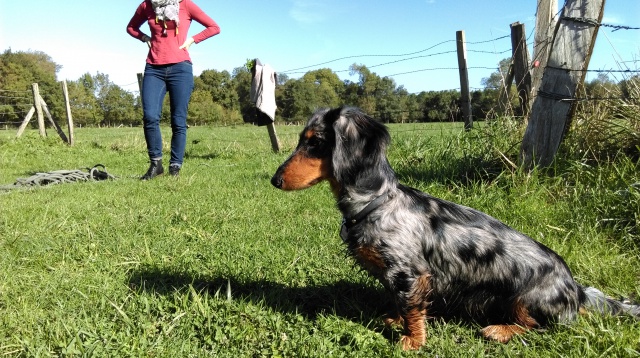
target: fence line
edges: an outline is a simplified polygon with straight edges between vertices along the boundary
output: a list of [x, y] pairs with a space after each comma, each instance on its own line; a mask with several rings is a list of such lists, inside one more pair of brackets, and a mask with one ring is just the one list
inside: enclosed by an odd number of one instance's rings
[[[418, 51], [396, 54], [365, 54], [344, 56], [315, 64], [280, 72], [286, 74], [307, 73], [301, 70], [307, 70], [343, 60], [369, 57], [382, 58], [399, 57], [398, 59], [367, 66], [367, 68], [376, 68], [407, 61], [452, 54], [457, 51], [454, 49], [430, 53], [431, 50], [456, 43], [456, 39], [452, 39], [439, 42]], [[28, 102], [29, 98], [20, 94], [29, 94], [30, 90], [16, 90], [0, 89], [0, 105], [9, 104], [13, 106], [16, 114], [23, 115], [27, 113], [29, 109], [21, 109], [20, 106], [31, 106], [26, 103], [15, 103], [23, 99]], [[512, 52], [511, 46], [503, 50], [486, 50], [481, 47], [487, 43], [500, 44], [502, 40], [509, 41], [510, 34], [488, 39], [476, 41], [466, 41], [467, 51], [471, 53], [500, 55]], [[640, 27], [610, 24], [579, 17], [564, 17], [563, 20], [581, 22], [596, 26], [611, 28], [612, 32], [624, 30], [640, 30]], [[458, 67], [426, 67], [390, 74], [383, 77], [392, 77], [430, 71], [457, 71]], [[591, 73], [617, 73], [633, 75], [640, 73], [640, 69], [604, 69], [583, 69], [579, 70], [563, 69], [569, 71], [579, 71]], [[564, 100], [581, 101], [601, 101], [622, 100], [637, 101], [637, 98], [622, 98], [618, 97], [602, 98], [583, 98], [562, 99]], [[481, 65], [467, 67], [468, 70], [493, 70], [497, 71], [501, 69], [493, 63], [490, 67]], [[637, 59], [617, 62], [621, 64], [631, 64], [638, 63]], [[136, 81], [123, 85], [117, 85], [121, 88], [138, 84]], [[529, 41], [534, 33], [532, 29], [527, 37], [527, 43], [531, 45]], [[454, 88], [428, 92], [442, 92], [460, 89]], [[348, 70], [331, 70], [336, 73], [348, 72]], [[559, 19], [562, 11], [558, 11], [554, 16]], [[471, 88], [475, 90], [484, 90], [484, 88]], [[127, 92], [138, 94], [138, 90]], [[0, 124], [12, 123], [16, 122], [0, 122]], [[638, 104], [632, 103], [630, 105], [636, 106]], [[534, 57], [531, 62], [537, 61]], [[550, 46], [546, 44], [542, 46]]]

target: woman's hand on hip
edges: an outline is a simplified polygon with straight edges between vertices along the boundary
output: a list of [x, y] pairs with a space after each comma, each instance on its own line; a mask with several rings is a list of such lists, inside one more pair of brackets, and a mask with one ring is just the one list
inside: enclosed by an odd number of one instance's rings
[[144, 42], [148, 45], [149, 48], [151, 48], [151, 38], [149, 36], [145, 35], [143, 35], [142, 40]]
[[185, 40], [185, 41], [179, 48], [179, 49], [183, 49], [188, 50], [190, 46], [194, 43], [194, 41], [193, 37], [190, 37]]

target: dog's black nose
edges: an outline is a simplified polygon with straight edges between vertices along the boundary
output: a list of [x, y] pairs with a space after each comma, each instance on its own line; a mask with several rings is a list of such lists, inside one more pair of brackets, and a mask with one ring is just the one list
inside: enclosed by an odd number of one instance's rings
[[281, 187], [282, 189], [283, 181], [282, 177], [277, 174], [271, 178], [271, 184], [275, 187], [280, 189]]

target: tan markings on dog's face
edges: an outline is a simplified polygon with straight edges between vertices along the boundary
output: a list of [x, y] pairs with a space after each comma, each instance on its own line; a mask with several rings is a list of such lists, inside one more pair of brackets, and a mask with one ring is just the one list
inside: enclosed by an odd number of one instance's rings
[[327, 159], [321, 158], [310, 158], [299, 152], [297, 154], [290, 158], [286, 166], [283, 171], [282, 176], [283, 181], [282, 190], [296, 190], [305, 189], [314, 185], [329, 177], [330, 165]]
[[315, 134], [315, 131], [310, 129], [311, 130], [307, 130], [304, 134], [304, 138], [307, 140], [311, 139]]

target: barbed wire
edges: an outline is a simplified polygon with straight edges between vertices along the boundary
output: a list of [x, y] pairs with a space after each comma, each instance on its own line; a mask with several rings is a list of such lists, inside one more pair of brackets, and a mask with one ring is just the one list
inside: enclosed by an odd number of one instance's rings
[[[436, 68], [429, 68], [414, 70], [394, 74], [386, 75], [389, 76], [396, 76], [421, 72], [439, 70], [459, 70], [459, 68], [457, 67], [438, 67]], [[490, 70], [497, 70], [500, 68], [496, 67], [492, 67], [474, 66], [470, 66], [466, 68], [469, 70], [471, 69], [475, 70], [477, 69]]]
[[567, 71], [570, 72], [583, 72], [606, 73], [640, 73], [640, 69], [635, 70], [629, 69], [621, 69], [617, 70], [611, 69], [572, 69], [568, 68], [549, 65], [545, 67], [548, 68]]
[[565, 20], [583, 23], [598, 27], [603, 27], [614, 28], [613, 32], [624, 29], [625, 30], [640, 30], [640, 27], [634, 27], [622, 25], [615, 25], [611, 24], [601, 23], [596, 20], [583, 17], [577, 17], [565, 16], [560, 19]]
[[18, 93], [31, 93], [31, 91], [27, 90], [12, 90], [0, 89], [0, 92]]
[[[348, 59], [370, 57], [404, 57], [411, 56], [431, 50], [439, 46], [449, 43], [456, 43], [458, 40], [453, 39], [443, 41], [422, 50], [401, 54], [367, 54], [346, 56], [311, 65], [305, 66], [284, 71], [280, 71], [283, 73], [290, 74], [306, 73], [306, 71], [299, 72], [297, 71], [312, 68]], [[454, 53], [457, 51], [453, 50], [451, 51], [445, 51], [433, 54], [416, 56], [406, 59], [402, 59], [395, 61], [386, 62], [381, 64], [366, 67], [371, 68], [381, 66], [414, 59], [428, 57], [450, 53]], [[509, 37], [511, 36], [507, 35], [491, 39], [479, 41], [466, 41], [465, 44], [470, 45], [475, 45], [498, 41]], [[349, 70], [343, 70], [341, 71], [333, 71], [336, 72], [344, 72]]]

